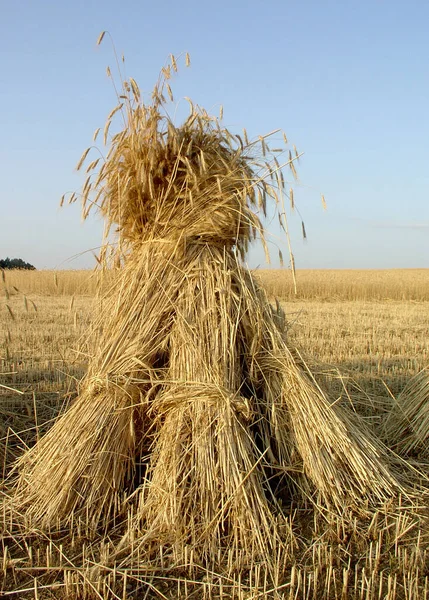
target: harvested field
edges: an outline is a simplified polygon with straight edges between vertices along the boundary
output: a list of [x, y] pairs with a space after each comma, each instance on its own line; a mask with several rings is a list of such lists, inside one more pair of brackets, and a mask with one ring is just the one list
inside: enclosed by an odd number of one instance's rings
[[[21, 293], [2, 298], [0, 307], [1, 373], [0, 384], [25, 393], [24, 395], [0, 386], [2, 442], [8, 442], [8, 454], [2, 457], [3, 475], [26, 444], [32, 445], [36, 438], [49, 428], [49, 422], [78, 391], [78, 382], [86, 370], [88, 348], [81, 348], [90, 324], [94, 297], [77, 293], [89, 276], [87, 272], [74, 273], [58, 272], [56, 280], [72, 282], [67, 290], [55, 288], [53, 273], [9, 273], [5, 277], [27, 293], [27, 306]], [[282, 302], [289, 324], [289, 334], [307, 356], [331, 375], [326, 380], [333, 394], [340, 393], [343, 383], [355, 391], [353, 397], [369, 401], [362, 410], [377, 420], [381, 405], [389, 404], [391, 399], [385, 385], [397, 396], [411, 377], [428, 364], [428, 304], [424, 302], [373, 299], [370, 284], [366, 301], [330, 298], [326, 288], [323, 301], [316, 299]], [[286, 591], [302, 599], [316, 588], [320, 598], [334, 598], [333, 586], [329, 593], [321, 591], [331, 568], [331, 586], [337, 585], [337, 598], [345, 580], [353, 581], [357, 593], [349, 586], [346, 598], [360, 598], [362, 591], [378, 598], [379, 586], [387, 598], [417, 598], [420, 590], [416, 565], [423, 567], [427, 562], [423, 544], [411, 552], [399, 545], [393, 550], [387, 565], [382, 557], [388, 546], [378, 522], [365, 531], [371, 551], [363, 537], [361, 541], [362, 554], [352, 563], [335, 553], [331, 542], [334, 525], [325, 525], [313, 547], [311, 561], [305, 565], [292, 560], [285, 587], [278, 590], [278, 598]], [[27, 552], [6, 557], [3, 589], [32, 589], [22, 598], [34, 598], [34, 574], [39, 578], [39, 598], [73, 598], [73, 591], [79, 583], [63, 565], [69, 560], [82, 561], [77, 550], [63, 548], [63, 557], [59, 551], [60, 540], [53, 537], [46, 547], [35, 539], [31, 559]], [[131, 591], [134, 582], [139, 580], [142, 591], [151, 590], [151, 584], [165, 595], [172, 585], [136, 571], [124, 585]], [[235, 581], [235, 597], [263, 598], [263, 589], [270, 590], [260, 570], [250, 592], [248, 586]], [[179, 578], [175, 583], [178, 596], [184, 598], [203, 586], [202, 582], [193, 585]], [[224, 593], [233, 596], [227, 582], [219, 581]], [[108, 582], [100, 585], [100, 595], [107, 594]], [[353, 382], [360, 386], [367, 396], [357, 394]], [[89, 598], [94, 583], [87, 583], [86, 587]], [[386, 273], [395, 289], [393, 273]], [[146, 597], [163, 597], [152, 591]], [[7, 303], [12, 310], [14, 319], [5, 307]], [[33, 571], [37, 563], [43, 568]], [[347, 553], [347, 543], [341, 552]], [[266, 597], [276, 597], [267, 591]], [[283, 276], [287, 278], [291, 275], [286, 271]], [[199, 579], [197, 567], [194, 576]], [[402, 278], [395, 285], [401, 286]]]

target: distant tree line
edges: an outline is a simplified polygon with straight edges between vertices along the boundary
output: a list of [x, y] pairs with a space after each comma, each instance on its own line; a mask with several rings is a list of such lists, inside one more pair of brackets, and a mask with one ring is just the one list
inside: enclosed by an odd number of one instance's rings
[[6, 259], [0, 259], [0, 269], [18, 269], [35, 270], [35, 267], [29, 263], [26, 262], [19, 258], [12, 258], [7, 257]]

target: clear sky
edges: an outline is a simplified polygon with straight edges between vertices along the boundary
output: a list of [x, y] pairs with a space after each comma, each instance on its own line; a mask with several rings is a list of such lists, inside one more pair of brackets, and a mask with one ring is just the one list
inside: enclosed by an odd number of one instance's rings
[[[223, 104], [225, 126], [239, 133], [244, 126], [252, 136], [280, 128], [285, 130], [290, 141], [305, 153], [299, 164], [300, 183], [295, 188], [295, 199], [306, 225], [308, 241], [301, 241], [299, 217], [290, 217], [296, 263], [299, 268], [380, 268], [429, 267], [429, 3], [424, 0], [299, 0], [216, 0], [113, 1], [109, 0], [19, 0], [2, 3], [0, 25], [0, 257], [20, 257], [40, 268], [80, 268], [95, 264], [89, 250], [101, 244], [102, 223], [95, 218], [81, 224], [79, 206], [57, 208], [63, 192], [79, 190], [83, 178], [73, 170], [83, 150], [91, 143], [93, 131], [104, 124], [106, 116], [115, 105], [115, 95], [104, 68], [115, 65], [112, 49], [107, 38], [99, 48], [95, 42], [102, 29], [111, 32], [119, 55], [125, 53], [127, 73], [137, 80], [142, 90], [150, 91], [169, 54], [191, 53], [192, 68], [182, 68], [173, 83], [176, 101], [185, 96], [217, 114]], [[262, 252], [254, 248], [249, 257], [250, 266], [263, 265]], [[320, 193], [325, 195], [329, 211], [322, 211]], [[272, 256], [276, 267], [277, 253], [274, 240]]]

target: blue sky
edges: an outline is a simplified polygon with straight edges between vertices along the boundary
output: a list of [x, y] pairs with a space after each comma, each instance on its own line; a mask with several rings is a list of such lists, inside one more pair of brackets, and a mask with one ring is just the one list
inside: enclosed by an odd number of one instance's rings
[[[63, 192], [79, 190], [83, 178], [73, 170], [81, 154], [115, 103], [115, 95], [105, 70], [107, 65], [114, 67], [114, 56], [108, 39], [98, 48], [95, 43], [101, 30], [111, 31], [118, 54], [125, 53], [127, 74], [136, 78], [142, 90], [150, 91], [169, 54], [191, 53], [192, 68], [181, 69], [173, 84], [176, 102], [186, 95], [216, 115], [223, 104], [225, 126], [240, 133], [244, 126], [252, 136], [280, 128], [284, 129], [290, 141], [305, 153], [299, 164], [300, 183], [295, 187], [295, 199], [306, 225], [308, 241], [302, 242], [299, 217], [289, 216], [296, 262], [298, 268], [378, 268], [429, 267], [429, 117], [429, 3], [422, 1], [373, 0], [349, 1], [234, 0], [165, 2], [93, 0], [72, 1], [22, 0], [3, 4], [0, 25], [0, 58], [2, 81], [0, 88], [0, 257], [20, 257], [40, 268], [80, 268], [94, 265], [90, 250], [100, 244], [103, 223], [95, 217], [82, 224], [78, 206], [57, 208]], [[264, 265], [263, 253], [256, 247], [249, 255], [250, 266]], [[273, 266], [277, 265], [278, 232], [274, 227], [272, 247]], [[329, 211], [322, 211], [320, 193], [325, 195]]]

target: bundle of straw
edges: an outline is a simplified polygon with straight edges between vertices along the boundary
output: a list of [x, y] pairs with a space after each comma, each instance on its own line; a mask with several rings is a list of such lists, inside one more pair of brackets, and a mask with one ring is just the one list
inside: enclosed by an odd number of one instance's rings
[[391, 410], [386, 419], [384, 431], [386, 439], [391, 446], [400, 454], [406, 455], [411, 454], [419, 454], [422, 458], [429, 459], [429, 367], [423, 369], [410, 379], [394, 403]]
[[[166, 68], [149, 105], [144, 104], [134, 79], [124, 85], [123, 103], [114, 110], [124, 116], [125, 128], [113, 136], [107, 158], [93, 179], [98, 159], [89, 164], [90, 175], [83, 189], [84, 214], [97, 205], [110, 227], [117, 227], [122, 270], [103, 300], [103, 309], [96, 322], [96, 349], [76, 403], [21, 460], [12, 506], [35, 525], [44, 528], [82, 518], [94, 528], [133, 509], [120, 551], [136, 547], [150, 555], [163, 543], [184, 553], [190, 548], [200, 560], [215, 559], [224, 551], [264, 557], [284, 535], [288, 506], [311, 499], [339, 512], [380, 503], [400, 492], [401, 486], [390, 469], [388, 452], [341, 406], [331, 404], [301, 360], [286, 344], [283, 312], [272, 308], [263, 292], [240, 261], [253, 237], [264, 232], [255, 210], [265, 211], [268, 199], [282, 211], [283, 176], [279, 163], [256, 157], [255, 146], [222, 128], [218, 120], [192, 105], [190, 118], [177, 128], [164, 110], [164, 92], [171, 72]], [[265, 139], [261, 138], [262, 156], [268, 152]], [[291, 155], [286, 163], [295, 171]]]

